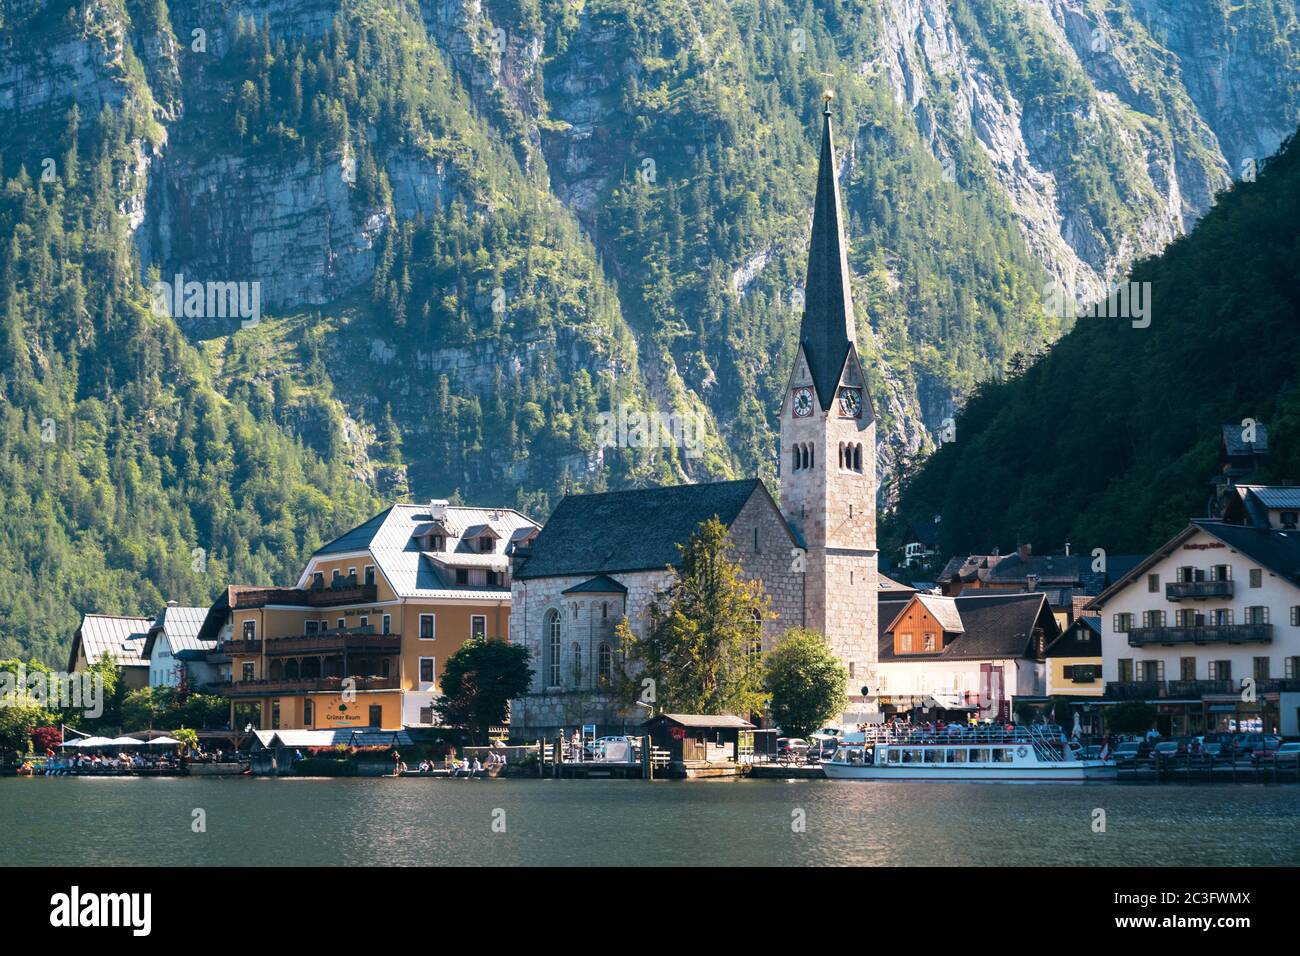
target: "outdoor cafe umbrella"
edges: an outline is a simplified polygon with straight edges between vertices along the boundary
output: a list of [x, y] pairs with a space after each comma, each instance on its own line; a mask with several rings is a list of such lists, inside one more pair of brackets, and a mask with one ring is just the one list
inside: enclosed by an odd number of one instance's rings
[[100, 736], [90, 736], [92, 737], [83, 738], [65, 742], [62, 746], [66, 747], [85, 748], [91, 748], [110, 745], [114, 742], [111, 739]]
[[127, 736], [120, 736], [122, 737], [113, 738], [104, 742], [105, 745], [118, 746], [143, 746], [144, 742], [135, 738]]
[[164, 735], [145, 742], [146, 746], [179, 746], [181, 742], [169, 736]]

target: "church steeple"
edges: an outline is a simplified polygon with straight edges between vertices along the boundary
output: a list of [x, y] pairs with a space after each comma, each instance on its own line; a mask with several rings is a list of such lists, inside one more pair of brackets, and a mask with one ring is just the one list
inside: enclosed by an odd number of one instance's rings
[[830, 409], [849, 348], [855, 341], [855, 326], [838, 186], [836, 178], [830, 107], [831, 94], [824, 94], [823, 129], [805, 287], [805, 308], [801, 323], [800, 336], [821, 408]]

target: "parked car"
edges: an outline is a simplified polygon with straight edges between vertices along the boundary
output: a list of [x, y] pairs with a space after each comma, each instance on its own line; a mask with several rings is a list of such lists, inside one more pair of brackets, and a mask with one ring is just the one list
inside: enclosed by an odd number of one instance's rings
[[1231, 755], [1231, 751], [1223, 742], [1207, 740], [1201, 745], [1201, 755], [1212, 760], [1218, 760]]
[[1177, 740], [1162, 740], [1157, 742], [1154, 747], [1152, 752], [1157, 758], [1166, 759], [1177, 757], [1185, 756], [1188, 751], [1187, 742], [1181, 738]]
[[1282, 742], [1280, 738], [1274, 737], [1266, 737], [1263, 743], [1252, 752], [1252, 762], [1257, 765], [1287, 765], [1292, 764], [1300, 760], [1300, 742]]
[[1260, 733], [1240, 733], [1234, 739], [1234, 753], [1238, 755], [1253, 755], [1256, 751], [1268, 749], [1276, 749], [1281, 742], [1281, 738], [1275, 735], [1267, 735]]
[[1150, 752], [1150, 747], [1145, 741], [1137, 740], [1124, 740], [1117, 745], [1113, 755], [1116, 762], [1121, 764], [1135, 762], [1145, 758]]

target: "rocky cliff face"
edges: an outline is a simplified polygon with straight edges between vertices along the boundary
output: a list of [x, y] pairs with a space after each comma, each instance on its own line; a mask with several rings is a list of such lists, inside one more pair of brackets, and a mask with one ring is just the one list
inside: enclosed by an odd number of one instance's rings
[[[440, 378], [468, 404], [491, 405], [502, 378], [589, 373], [604, 392], [708, 417], [711, 453], [660, 475], [771, 474], [771, 416], [797, 314], [786, 307], [801, 277], [807, 197], [787, 130], [805, 127], [805, 103], [827, 72], [849, 97], [886, 96], [905, 123], [889, 130], [896, 143], [919, 143], [934, 161], [930, 176], [953, 202], [972, 200], [1016, 226], [1023, 256], [1043, 271], [1014, 266], [1020, 284], [1054, 278], [1086, 298], [1193, 225], [1223, 186], [1275, 149], [1300, 118], [1298, 18], [1287, 1], [1235, 7], [1213, 0], [1044, 0], [1009, 6], [996, 0], [872, 0], [842, 12], [837, 4], [775, 5], [765, 12], [670, 0], [646, 13], [617, 2], [531, 3], [508, 0], [194, 0], [169, 10], [126, 0], [88, 0], [71, 8], [28, 0], [0, 7], [0, 113], [28, 170], [38, 168], [72, 103], [84, 118], [128, 100], [141, 108], [136, 167], [119, 170], [143, 268], [190, 278], [260, 282], [263, 309], [282, 314], [312, 306], [324, 315], [326, 369], [341, 411], [371, 437], [385, 408], [393, 409], [421, 493], [445, 492], [489, 473], [500, 490], [561, 480], [533, 454], [489, 450], [428, 420]], [[593, 275], [612, 289], [614, 318], [593, 319], [577, 295], [551, 287], [543, 324], [464, 342], [415, 337], [385, 309], [419, 281], [399, 275], [388, 290], [370, 288], [406, 224], [427, 221], [457, 202], [484, 224], [503, 206], [537, 207], [537, 224], [560, 222], [585, 236], [572, 276]], [[275, 96], [250, 84], [232, 51], [242, 20], [265, 34], [265, 57], [290, 62], [298, 49], [310, 75], [339, 22], [368, 37], [395, 29], [403, 56], [419, 61], [424, 90], [403, 89], [382, 122], [345, 122], [306, 140], [227, 136], [232, 114]], [[918, 301], [867, 234], [874, 224], [860, 215], [851, 220], [866, 302], [892, 295], [894, 317], [865, 307], [864, 351], [876, 360], [882, 472], [932, 447], [931, 436], [975, 381], [999, 370], [1003, 353], [967, 347], [906, 318]], [[612, 213], [611, 195], [639, 178], [661, 191], [669, 181], [708, 197], [744, 175], [730, 129], [714, 109], [690, 108], [723, 96], [758, 119], [750, 138], [787, 135], [748, 172], [770, 184], [742, 201], [715, 199], [735, 256], [719, 264], [709, 233], [672, 240], [680, 270], [653, 277], [654, 256], [635, 249], [636, 213]], [[846, 131], [846, 199], [858, 211], [932, 201], [930, 192], [879, 197], [855, 158], [879, 147], [880, 119], [857, 109]], [[487, 240], [481, 274], [464, 276], [449, 312], [491, 316], [493, 285], [511, 302], [528, 288], [529, 262], [507, 281], [490, 275], [502, 251]], [[595, 473], [605, 458], [566, 424], [551, 451], [570, 474]], [[438, 455], [415, 451], [428, 442], [484, 459], [486, 472], [440, 475]], [[1003, 329], [1007, 320], [978, 295], [960, 324]], [[403, 115], [450, 109], [444, 129], [416, 135]], [[737, 362], [732, 352], [743, 339], [770, 362]], [[663, 328], [663, 301], [683, 317]], [[720, 181], [700, 184], [700, 167]]]

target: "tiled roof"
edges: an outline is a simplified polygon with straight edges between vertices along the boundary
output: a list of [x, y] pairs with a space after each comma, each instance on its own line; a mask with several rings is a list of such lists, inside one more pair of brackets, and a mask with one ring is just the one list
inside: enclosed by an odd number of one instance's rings
[[1197, 518], [1142, 562], [1130, 570], [1125, 578], [1114, 577], [1110, 586], [1088, 605], [1091, 610], [1101, 609], [1108, 600], [1127, 586], [1137, 583], [1137, 577], [1160, 560], [1172, 554], [1177, 547], [1200, 531], [1210, 535], [1226, 544], [1285, 581], [1300, 588], [1300, 531], [1275, 530], [1249, 525], [1241, 525], [1208, 518]]
[[615, 579], [603, 574], [592, 578], [580, 584], [567, 589], [561, 593], [567, 594], [576, 593], [598, 593], [602, 594], [619, 593], [627, 593], [627, 588]]
[[346, 745], [353, 746], [406, 746], [414, 744], [412, 738], [404, 731], [386, 731], [371, 727], [350, 729], [305, 730], [254, 730], [254, 735], [263, 747], [272, 749], [277, 746], [299, 748]]
[[746, 720], [732, 715], [718, 715], [674, 714], [666, 713], [659, 716], [682, 726], [702, 728], [732, 728], [749, 729], [755, 726]]
[[878, 573], [878, 589], [882, 591], [909, 591], [916, 590], [910, 585], [901, 583], [889, 577], [882, 573]]
[[894, 653], [892, 641], [886, 641], [883, 633], [880, 645], [880, 661], [887, 662], [962, 659], [1000, 659], [1032, 657], [1034, 652], [1032, 641], [1034, 629], [1041, 619], [1049, 642], [1056, 638], [1056, 625], [1042, 594], [993, 594], [952, 598], [964, 628], [963, 633], [949, 641], [946, 637], [943, 650], [936, 653]]
[[1256, 498], [1268, 509], [1300, 509], [1300, 487], [1292, 486], [1257, 486], [1252, 488], [1250, 493]]
[[[515, 510], [457, 506], [446, 506], [442, 524], [449, 532], [458, 531], [460, 536], [448, 538], [445, 552], [421, 552], [422, 542], [414, 537], [417, 529], [426, 528], [435, 520], [428, 504], [396, 504], [318, 550], [313, 557], [356, 551], [369, 551], [381, 572], [399, 596], [441, 599], [469, 598], [500, 599], [507, 589], [482, 586], [457, 586], [445, 569], [441, 575], [437, 568], [451, 566], [489, 566], [504, 570], [515, 541], [526, 536], [537, 527], [535, 522]], [[470, 547], [466, 532], [477, 536], [489, 528], [497, 537], [493, 554]], [[305, 570], [298, 586], [306, 586], [307, 575]]]
[[555, 509], [514, 574], [517, 579], [624, 572], [667, 568], [681, 560], [677, 544], [684, 544], [703, 522], [715, 515], [729, 527], [755, 492], [771, 500], [760, 479], [636, 489], [609, 493], [566, 496]]
[[200, 640], [199, 635], [208, 611], [205, 607], [168, 606], [161, 610], [149, 631], [143, 654], [147, 658], [152, 655], [154, 645], [159, 636], [165, 633], [167, 641], [173, 655], [183, 651], [204, 652], [215, 650], [216, 642], [211, 640]]
[[954, 598], [935, 595], [917, 594], [916, 599], [938, 622], [940, 626], [945, 632], [960, 633], [965, 629]]
[[1255, 443], [1244, 442], [1241, 425], [1230, 424], [1222, 426], [1223, 446], [1229, 456], [1238, 456], [1267, 453], [1268, 449], [1268, 431], [1267, 426], [1257, 423], [1255, 427]]
[[[1048, 646], [1045, 656], [1049, 658], [1058, 657], [1101, 657], [1101, 618], [1091, 616], [1085, 616], [1076, 619], [1062, 635]], [[1084, 634], [1088, 635], [1086, 640], [1082, 639]]]
[[93, 663], [108, 653], [118, 666], [148, 666], [148, 660], [142, 656], [146, 637], [152, 621], [147, 618], [91, 614], [86, 614], [82, 621], [73, 641], [68, 670], [73, 671], [77, 657], [78, 647], [84, 649], [86, 660]]

